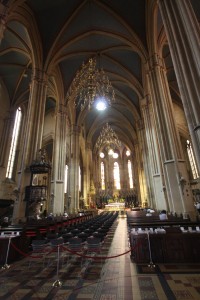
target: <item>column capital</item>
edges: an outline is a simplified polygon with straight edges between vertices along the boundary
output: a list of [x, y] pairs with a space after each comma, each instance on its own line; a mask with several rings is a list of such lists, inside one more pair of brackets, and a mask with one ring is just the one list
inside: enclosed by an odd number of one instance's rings
[[57, 111], [57, 113], [67, 116], [67, 110], [66, 106], [62, 104], [58, 104]]
[[62, 121], [60, 121], [65, 123], [64, 127], [65, 126], [69, 127], [68, 128], [70, 127], [70, 123], [69, 116], [68, 114], [66, 105], [60, 103], [59, 105], [58, 103], [57, 110], [55, 112], [55, 116], [58, 118], [62, 119]]
[[134, 146], [139, 145], [138, 139], [134, 139], [133, 142], [133, 144]]
[[151, 98], [149, 94], [147, 94], [144, 98], [140, 100], [140, 104], [142, 109], [144, 108], [148, 108], [152, 103]]
[[91, 150], [92, 148], [92, 143], [91, 142], [87, 142], [86, 144], [86, 148], [87, 150]]
[[8, 7], [4, 5], [1, 2], [0, 5], [0, 43], [1, 41], [2, 40], [4, 36], [4, 32], [6, 28], [6, 24], [7, 10]]
[[42, 84], [46, 84], [48, 79], [48, 76], [44, 71], [37, 68], [35, 68], [34, 70], [33, 68], [32, 80], [37, 81], [37, 82]]
[[136, 124], [137, 130], [143, 130], [144, 128], [144, 123], [142, 119], [140, 119], [136, 121]]
[[159, 67], [164, 69], [165, 67], [163, 58], [161, 57], [156, 53], [154, 53], [150, 58], [149, 56], [148, 62], [149, 70], [151, 70], [155, 68], [155, 67]]
[[71, 125], [70, 129], [70, 133], [73, 134], [80, 135], [81, 131], [81, 127], [77, 125]]
[[7, 13], [8, 9], [8, 6], [7, 6], [2, 3], [0, 3], [0, 19], [4, 19], [5, 21], [7, 14], [8, 16], [8, 11]]

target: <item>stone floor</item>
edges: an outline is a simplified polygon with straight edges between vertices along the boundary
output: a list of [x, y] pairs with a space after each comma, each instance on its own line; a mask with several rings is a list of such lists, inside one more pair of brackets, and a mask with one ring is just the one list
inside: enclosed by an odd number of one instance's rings
[[[167, 299], [172, 300], [178, 299], [183, 300], [200, 300], [200, 265], [184, 265], [166, 264], [156, 265], [155, 268], [147, 265], [137, 265], [132, 262], [130, 258], [130, 254], [126, 218], [119, 217], [114, 223], [104, 241], [100, 255], [101, 259], [94, 259], [91, 257], [84, 258], [80, 256], [74, 255], [69, 256], [69, 252], [65, 251], [66, 257], [59, 260], [60, 264], [57, 264], [56, 259], [52, 259], [50, 264], [44, 264], [40, 258], [32, 262], [29, 268], [29, 262], [30, 258], [26, 257], [20, 261], [10, 264], [10, 269], [1, 269], [0, 274], [0, 300], [12, 299], [13, 300], [45, 299], [70, 300], [85, 300], [89, 299], [100, 300], [163, 300]], [[60, 287], [54, 287], [54, 283], [61, 283]]]

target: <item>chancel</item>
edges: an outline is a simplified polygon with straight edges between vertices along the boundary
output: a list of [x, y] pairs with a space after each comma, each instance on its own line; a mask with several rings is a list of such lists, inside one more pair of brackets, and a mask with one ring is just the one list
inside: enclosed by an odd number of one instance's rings
[[2, 268], [0, 299], [121, 299], [125, 300], [162, 299], [200, 299], [200, 176], [200, 42], [200, 0], [66, 0], [14, 0], [0, 0], [0, 230], [0, 264]]

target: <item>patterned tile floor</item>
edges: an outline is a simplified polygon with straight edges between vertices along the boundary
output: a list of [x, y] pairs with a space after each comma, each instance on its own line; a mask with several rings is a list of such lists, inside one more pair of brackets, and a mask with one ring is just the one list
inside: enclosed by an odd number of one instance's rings
[[[32, 263], [29, 268], [29, 259], [25, 258], [22, 260], [11, 264], [9, 269], [0, 271], [0, 300], [40, 300], [44, 299], [49, 300], [53, 299], [60, 300], [86, 300], [90, 299], [99, 300], [176, 300], [200, 300], [200, 265], [158, 265], [154, 268], [150, 268], [146, 265], [137, 265], [131, 262], [129, 249], [126, 218], [119, 217], [115, 222], [109, 232], [103, 244], [101, 253], [101, 257], [107, 257], [107, 259], [96, 260], [92, 259], [86, 259], [73, 255], [69, 259], [61, 260], [58, 270], [56, 260], [51, 260], [52, 264], [43, 266], [42, 260]], [[57, 280], [62, 281], [62, 286], [54, 288], [53, 283]]]

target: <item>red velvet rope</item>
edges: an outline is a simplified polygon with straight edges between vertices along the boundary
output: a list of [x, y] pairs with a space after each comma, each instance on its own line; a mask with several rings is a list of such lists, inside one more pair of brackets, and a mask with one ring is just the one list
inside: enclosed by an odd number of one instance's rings
[[[110, 259], [118, 257], [125, 255], [135, 249], [135, 247], [133, 247], [129, 250], [123, 253], [117, 254], [119, 255], [107, 256], [100, 256], [96, 257], [82, 254], [78, 252], [72, 250], [68, 248], [63, 246], [64, 245], [57, 245], [57, 247], [62, 247], [60, 248], [78, 256], [86, 258], [99, 259]], [[30, 254], [25, 253], [18, 248], [17, 248], [15, 244], [11, 242], [12, 247], [18, 252], [22, 255], [26, 257], [35, 258], [40, 258], [44, 257], [42, 255], [37, 256], [33, 256]], [[53, 252], [55, 252], [55, 249], [52, 250], [48, 252], [45, 252], [43, 253], [47, 255], [50, 254]]]
[[[18, 248], [17, 248], [15, 244], [11, 242], [11, 246], [18, 252], [22, 255], [26, 257], [35, 258], [40, 258], [44, 257], [41, 255], [37, 256], [33, 256], [30, 254], [28, 254], [22, 251]], [[54, 248], [53, 250], [52, 250], [48, 252], [43, 251], [45, 252], [40, 252], [43, 253], [47, 255], [53, 253], [51, 252], [55, 252]]]
[[101, 256], [95, 257], [81, 254], [81, 253], [73, 251], [72, 250], [67, 248], [63, 246], [62, 247], [62, 248], [69, 252], [85, 258], [90, 258], [99, 260], [97, 259], [109, 259], [114, 258], [125, 255], [133, 250], [135, 247], [123, 253], [117, 255], [109, 256]]

